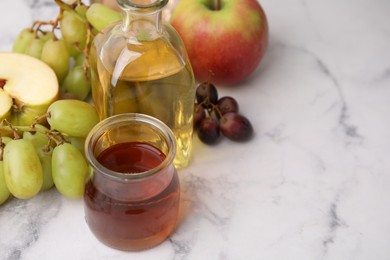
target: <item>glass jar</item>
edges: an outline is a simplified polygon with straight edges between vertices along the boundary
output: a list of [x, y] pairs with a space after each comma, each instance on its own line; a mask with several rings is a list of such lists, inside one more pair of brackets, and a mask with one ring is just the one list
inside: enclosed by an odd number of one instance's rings
[[87, 159], [91, 167], [91, 176], [85, 186], [84, 201], [85, 219], [92, 233], [103, 243], [113, 248], [128, 251], [135, 251], [150, 248], [164, 241], [174, 230], [178, 217], [180, 192], [178, 175], [173, 163], [175, 152], [175, 138], [171, 130], [159, 120], [143, 114], [128, 113], [110, 117], [97, 124], [91, 131], [87, 137], [85, 147]]
[[176, 138], [177, 148], [174, 164], [180, 168], [188, 165], [191, 156], [193, 127], [193, 116], [195, 92], [195, 82], [193, 72], [183, 43], [178, 34], [169, 23], [164, 22], [162, 18], [162, 11], [169, 0], [117, 0], [118, 5], [123, 11], [123, 21], [109, 26], [95, 37], [90, 54], [92, 93], [93, 101], [101, 119], [114, 115], [124, 113], [138, 113], [147, 114], [159, 119], [171, 128]]

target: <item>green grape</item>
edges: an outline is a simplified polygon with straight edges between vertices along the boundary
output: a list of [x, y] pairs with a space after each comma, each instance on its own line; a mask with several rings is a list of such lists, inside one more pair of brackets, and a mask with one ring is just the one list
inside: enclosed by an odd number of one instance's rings
[[74, 137], [72, 136], [68, 138], [68, 141], [80, 151], [83, 155], [84, 157], [85, 153], [84, 147], [85, 145], [85, 138], [83, 137]]
[[88, 9], [86, 13], [87, 20], [88, 20], [91, 25], [99, 31], [102, 31], [104, 28], [113, 23], [121, 20], [122, 19], [122, 15], [118, 12], [117, 12], [102, 4], [98, 3], [93, 3]]
[[50, 39], [44, 44], [41, 56], [41, 60], [48, 64], [55, 72], [59, 82], [61, 83], [67, 74], [69, 70], [69, 62], [70, 56], [69, 56], [67, 48], [65, 44], [62, 40]]
[[84, 48], [86, 43], [87, 29], [86, 23], [84, 22], [73, 13], [68, 11], [65, 11], [61, 20], [60, 27], [62, 36], [64, 40], [67, 45], [72, 47], [75, 43], [80, 49]]
[[34, 38], [25, 49], [25, 53], [36, 58], [40, 59], [41, 57], [42, 52], [44, 44], [49, 40], [53, 38], [53, 33], [51, 32], [41, 32], [39, 35], [34, 37]]
[[14, 52], [20, 53], [24, 53], [27, 47], [33, 39], [34, 39], [35, 35], [34, 31], [30, 28], [24, 28], [19, 34], [14, 42], [12, 50]]
[[35, 131], [27, 131], [23, 132], [23, 139], [29, 140], [33, 143], [34, 147], [39, 148], [44, 146], [48, 144], [49, 142], [49, 140], [45, 133], [50, 131], [45, 126], [38, 124], [33, 127], [37, 130]]
[[91, 83], [90, 81], [84, 73], [83, 68], [83, 66], [74, 66], [70, 71], [64, 80], [63, 85], [63, 89], [68, 92], [72, 94], [81, 100], [85, 100], [90, 92], [91, 88]]
[[54, 184], [52, 174], [52, 149], [50, 148], [49, 152], [42, 148], [37, 148], [36, 150], [42, 166], [43, 174], [43, 182], [41, 190], [44, 191], [48, 190], [53, 187]]
[[34, 146], [29, 140], [18, 139], [16, 140], [12, 140], [5, 146], [3, 158], [4, 166], [4, 175], [7, 186], [11, 194], [17, 198], [24, 199], [31, 198], [39, 192], [43, 183], [43, 173], [42, 166]]
[[76, 147], [69, 143], [65, 143], [54, 148], [52, 155], [52, 170], [53, 180], [56, 187], [61, 194], [67, 197], [72, 198], [80, 198], [84, 193], [84, 186], [88, 171], [88, 167], [86, 162], [82, 154]]
[[7, 136], [1, 136], [0, 138], [2, 143], [6, 144], [13, 139]]
[[[3, 127], [5, 126], [1, 127], [0, 128], [0, 136], [5, 137], [11, 137], [13, 136], [13, 132], [12, 131], [9, 127]], [[11, 113], [8, 113], [8, 115], [4, 116], [4, 118], [9, 119], [9, 114]], [[4, 102], [2, 101], [0, 101], [0, 102]], [[0, 91], [1, 93], [1, 89]], [[10, 110], [9, 112], [11, 112]]]
[[35, 37], [26, 48], [25, 53], [36, 58], [40, 59], [42, 52], [43, 47], [46, 41], [44, 39]]
[[84, 53], [81, 53], [75, 57], [75, 62], [74, 66], [84, 66], [85, 62], [85, 57]]
[[47, 120], [51, 127], [57, 130], [70, 136], [81, 137], [86, 137], [91, 129], [99, 122], [99, 118], [97, 113], [94, 107], [88, 103], [83, 101], [71, 99], [65, 100], [58, 100], [54, 102], [49, 106], [48, 111], [50, 115]]
[[71, 44], [65, 43], [68, 53], [70, 57], [77, 57], [81, 52], [79, 51], [82, 51], [76, 48], [76, 47]]
[[75, 10], [81, 17], [86, 19], [86, 17], [87, 7], [84, 5], [77, 5], [75, 8]]
[[[8, 198], [10, 194], [9, 190], [6, 184], [4, 175], [4, 171], [3, 156], [2, 157], [3, 150], [1, 150], [1, 149], [5, 148], [0, 147], [0, 201], [0, 205], [4, 203]], [[5, 145], [12, 140], [10, 137], [4, 137], [0, 136], [0, 144], [3, 143], [1, 144]]]
[[3, 162], [4, 161], [0, 160], [0, 205], [2, 205], [8, 198], [10, 194], [10, 193], [6, 184], [4, 174], [4, 167]]
[[42, 31], [40, 35], [40, 38], [44, 40], [45, 42], [51, 39], [53, 39], [53, 33], [50, 31]]

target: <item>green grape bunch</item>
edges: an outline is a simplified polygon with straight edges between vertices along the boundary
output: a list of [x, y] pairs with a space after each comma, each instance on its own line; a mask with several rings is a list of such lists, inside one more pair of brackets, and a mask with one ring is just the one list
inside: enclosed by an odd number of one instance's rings
[[89, 51], [94, 38], [99, 33], [108, 25], [121, 19], [121, 14], [101, 4], [95, 3], [91, 5], [87, 5], [80, 0], [73, 0], [69, 2], [64, 2], [60, 0], [52, 0], [58, 5], [59, 9], [58, 15], [55, 19], [48, 21], [35, 21], [31, 27], [21, 30], [14, 42], [12, 50], [14, 52], [27, 54], [43, 61], [51, 67], [56, 74], [60, 87], [60, 98], [72, 98], [82, 100], [88, 100], [91, 93], [90, 66], [89, 61]]
[[80, 198], [84, 192], [84, 184], [90, 175], [84, 153], [85, 138], [94, 125], [98, 124], [99, 118], [95, 107], [88, 102], [91, 90], [89, 54], [94, 37], [109, 25], [122, 19], [121, 14], [101, 4], [95, 3], [88, 6], [80, 0], [73, 0], [66, 2], [59, 0], [52, 0], [60, 7], [56, 18], [49, 21], [34, 21], [31, 27], [21, 30], [14, 42], [12, 52], [23, 53], [43, 61], [50, 66], [55, 73], [61, 87], [59, 100], [54, 101], [48, 108], [46, 114], [37, 117], [31, 126], [17, 126], [13, 125], [5, 119], [0, 122], [0, 206], [13, 198], [28, 199], [55, 187], [62, 196], [73, 198]]
[[[84, 142], [89, 132], [99, 121], [95, 107], [86, 102], [74, 99], [56, 100], [49, 107], [46, 114], [39, 116], [31, 126], [13, 126], [5, 118], [0, 124], [0, 206], [12, 197], [20, 199], [28, 199], [55, 186], [59, 193], [68, 198], [81, 198], [84, 193], [84, 185], [89, 175], [89, 169], [84, 153]], [[47, 125], [36, 123], [46, 117]], [[11, 132], [11, 137], [3, 134]]]

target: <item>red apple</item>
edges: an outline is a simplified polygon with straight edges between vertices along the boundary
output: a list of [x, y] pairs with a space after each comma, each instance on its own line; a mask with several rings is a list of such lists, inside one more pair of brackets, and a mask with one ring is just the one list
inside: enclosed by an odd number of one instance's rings
[[181, 36], [188, 53], [195, 76], [199, 81], [211, 81], [216, 84], [223, 85], [233, 85], [243, 80], [254, 71], [260, 62], [265, 52], [268, 42], [268, 25], [265, 13], [257, 0], [180, 0], [172, 15], [171, 23]]

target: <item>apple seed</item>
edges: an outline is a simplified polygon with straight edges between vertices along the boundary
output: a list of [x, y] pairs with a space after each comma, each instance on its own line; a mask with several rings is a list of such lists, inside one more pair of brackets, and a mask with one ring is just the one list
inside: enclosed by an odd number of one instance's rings
[[6, 80], [4, 79], [0, 79], [0, 88], [3, 88], [5, 86], [6, 82]]

